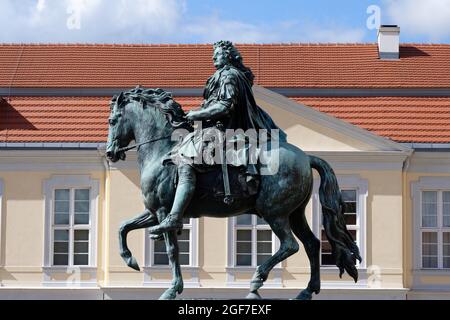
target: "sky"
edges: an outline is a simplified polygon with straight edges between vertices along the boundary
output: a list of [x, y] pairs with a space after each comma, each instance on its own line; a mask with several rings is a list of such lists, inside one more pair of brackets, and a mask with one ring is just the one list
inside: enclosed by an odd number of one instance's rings
[[332, 43], [377, 42], [377, 27], [381, 24], [398, 24], [401, 29], [401, 42], [428, 43], [450, 43], [450, 0], [342, 0], [338, 1], [312, 0], [228, 0], [224, 1], [202, 0], [0, 0], [0, 11], [2, 15], [0, 22], [0, 42], [5, 43], [210, 43], [220, 40], [230, 40], [237, 43]]

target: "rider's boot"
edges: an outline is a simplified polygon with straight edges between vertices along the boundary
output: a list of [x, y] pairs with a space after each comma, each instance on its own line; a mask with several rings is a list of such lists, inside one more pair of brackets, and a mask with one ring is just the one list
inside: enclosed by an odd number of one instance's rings
[[168, 216], [158, 225], [150, 228], [149, 233], [157, 235], [173, 230], [181, 230], [183, 226], [183, 222], [182, 221], [183, 215], [193, 196], [195, 191], [196, 177], [194, 170], [191, 166], [185, 164], [178, 167], [178, 183], [172, 208]]

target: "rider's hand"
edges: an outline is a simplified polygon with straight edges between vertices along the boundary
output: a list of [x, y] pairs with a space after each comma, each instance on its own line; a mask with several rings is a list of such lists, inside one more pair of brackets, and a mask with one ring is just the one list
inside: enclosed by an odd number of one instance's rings
[[195, 111], [189, 111], [186, 115], [185, 117], [187, 121], [194, 122], [192, 121], [198, 120], [198, 118]]

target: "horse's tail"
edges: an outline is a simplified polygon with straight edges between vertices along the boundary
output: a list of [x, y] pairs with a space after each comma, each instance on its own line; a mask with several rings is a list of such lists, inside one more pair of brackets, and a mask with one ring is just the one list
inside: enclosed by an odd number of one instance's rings
[[336, 264], [339, 269], [340, 278], [345, 271], [357, 282], [358, 276], [358, 272], [355, 266], [357, 258], [361, 262], [361, 257], [357, 246], [352, 236], [346, 228], [346, 223], [344, 219], [344, 204], [336, 177], [334, 172], [330, 165], [324, 160], [314, 156], [309, 156], [311, 167], [319, 171], [320, 179], [319, 197], [322, 208], [323, 216], [323, 224], [325, 232], [332, 249], [332, 253], [336, 261]]

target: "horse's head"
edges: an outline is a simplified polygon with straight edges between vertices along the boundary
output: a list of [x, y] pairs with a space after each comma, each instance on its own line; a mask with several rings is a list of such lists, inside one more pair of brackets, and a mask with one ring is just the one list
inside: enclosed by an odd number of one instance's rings
[[149, 140], [158, 136], [165, 136], [172, 134], [175, 129], [185, 129], [191, 132], [192, 126], [185, 119], [185, 114], [180, 105], [175, 101], [170, 93], [160, 89], [146, 89], [137, 87], [113, 97], [111, 101], [111, 113], [109, 119], [109, 131], [106, 152], [107, 158], [113, 162], [125, 159], [125, 152], [121, 150], [129, 144], [132, 140], [143, 141]]
[[130, 122], [125, 112], [125, 107], [128, 102], [123, 93], [118, 96], [114, 96], [112, 99], [110, 104], [111, 108], [111, 112], [108, 120], [109, 124], [109, 130], [106, 151], [106, 155], [109, 160], [116, 163], [119, 160], [125, 160], [125, 152], [119, 150], [127, 146], [134, 138]]

